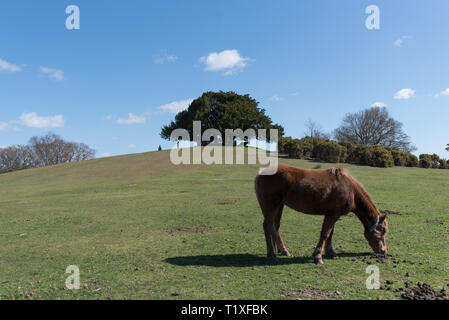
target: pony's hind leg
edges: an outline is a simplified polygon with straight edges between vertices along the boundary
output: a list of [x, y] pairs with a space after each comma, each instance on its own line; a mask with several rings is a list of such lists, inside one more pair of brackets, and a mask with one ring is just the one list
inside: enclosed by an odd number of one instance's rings
[[280, 223], [282, 215], [284, 204], [281, 203], [278, 210], [274, 220], [274, 226], [273, 234], [274, 232], [274, 237], [278, 251], [278, 254], [282, 256], [291, 256], [291, 255], [286, 248], [281, 236], [280, 231]]
[[267, 253], [267, 257], [271, 259], [276, 259], [276, 255], [274, 247], [278, 245], [278, 241], [274, 231], [274, 227], [275, 219], [277, 215], [279, 207], [281, 204], [281, 199], [274, 195], [263, 195], [263, 189], [259, 180], [260, 176], [256, 179], [256, 193], [258, 201], [264, 217], [263, 227], [266, 241]]
[[276, 255], [274, 251], [273, 240], [273, 219], [272, 215], [268, 214], [267, 213], [266, 215], [264, 211], [264, 217], [263, 227], [265, 235], [267, 250], [267, 257], [271, 259], [276, 259]]

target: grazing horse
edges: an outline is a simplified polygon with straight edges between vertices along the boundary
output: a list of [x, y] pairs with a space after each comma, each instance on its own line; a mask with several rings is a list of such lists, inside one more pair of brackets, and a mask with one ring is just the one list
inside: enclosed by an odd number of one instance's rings
[[386, 220], [386, 215], [380, 214], [370, 196], [360, 183], [355, 180], [344, 168], [333, 168], [325, 170], [308, 170], [280, 164], [274, 175], [258, 174], [255, 180], [255, 190], [264, 218], [263, 227], [265, 234], [268, 258], [275, 259], [276, 254], [272, 245], [276, 246], [280, 255], [291, 256], [286, 248], [279, 231], [281, 218], [284, 205], [303, 213], [308, 214], [325, 216], [319, 241], [314, 251], [313, 256], [315, 263], [322, 264], [322, 252], [324, 247], [326, 256], [333, 258], [338, 258], [331, 242], [335, 224], [339, 217], [352, 212], [359, 218], [365, 229], [364, 235], [374, 252], [382, 254], [386, 252], [386, 246], [385, 237], [388, 231], [388, 224]]

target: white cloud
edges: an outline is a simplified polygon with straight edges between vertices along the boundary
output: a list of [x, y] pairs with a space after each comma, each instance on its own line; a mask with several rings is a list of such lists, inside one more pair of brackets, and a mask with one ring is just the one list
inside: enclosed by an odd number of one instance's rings
[[247, 62], [253, 60], [249, 58], [244, 58], [240, 55], [236, 49], [231, 50], [225, 50], [217, 53], [217, 52], [210, 53], [208, 56], [204, 56], [199, 59], [199, 62], [205, 64], [205, 71], [224, 71], [224, 75], [229, 75], [236, 72], [241, 71], [247, 64]]
[[443, 91], [435, 95], [437, 97], [441, 95], [449, 96], [449, 88], [448, 88], [444, 90]]
[[0, 131], [7, 131], [9, 128], [9, 124], [5, 122], [1, 122], [0, 120]]
[[0, 72], [3, 71], [14, 72], [18, 72], [23, 70], [18, 66], [10, 63], [2, 59], [0, 59]]
[[403, 36], [398, 39], [393, 42], [394, 46], [398, 47], [402, 47], [403, 46], [404, 40], [413, 38], [410, 36]]
[[127, 147], [131, 148], [135, 148], [137, 146], [135, 144], [131, 144]]
[[142, 124], [146, 122], [146, 118], [143, 114], [142, 116], [134, 115], [133, 113], [129, 113], [127, 118], [121, 118], [117, 119], [116, 123], [123, 125]]
[[39, 116], [35, 111], [30, 113], [22, 113], [19, 121], [22, 125], [33, 128], [45, 129], [58, 128], [64, 127], [65, 121], [63, 115], [59, 115], [43, 117]]
[[158, 109], [160, 109], [164, 111], [176, 114], [181, 111], [186, 110], [192, 102], [194, 100], [192, 99], [187, 99], [185, 100], [181, 100], [172, 102], [168, 104], [163, 105], [158, 107]]
[[158, 64], [163, 64], [166, 62], [174, 62], [179, 58], [175, 55], [166, 53], [167, 52], [163, 52], [153, 56], [154, 62]]
[[380, 108], [387, 107], [387, 105], [385, 103], [381, 102], [376, 102], [372, 104], [371, 107], [378, 107]]
[[415, 90], [414, 90], [410, 88], [400, 89], [394, 96], [394, 99], [407, 99], [414, 98], [415, 96]]
[[296, 92], [291, 93], [292, 96], [296, 96], [300, 93]]
[[51, 78], [55, 80], [60, 81], [64, 79], [64, 73], [62, 70], [49, 68], [47, 67], [42, 67], [41, 65], [40, 70], [40, 71], [42, 75], [46, 75]]
[[276, 95], [273, 95], [270, 99], [270, 100], [277, 101], [283, 101], [283, 98]]
[[394, 41], [394, 45], [398, 47], [402, 47], [403, 41], [402, 39], [398, 39]]

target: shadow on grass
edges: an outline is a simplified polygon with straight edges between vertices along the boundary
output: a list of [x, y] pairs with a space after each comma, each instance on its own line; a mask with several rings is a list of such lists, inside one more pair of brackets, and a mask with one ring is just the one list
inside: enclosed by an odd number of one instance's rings
[[[206, 255], [188, 256], [174, 257], [165, 259], [165, 262], [179, 266], [200, 266], [223, 267], [246, 267], [259, 266], [282, 265], [314, 263], [314, 259], [311, 257], [279, 257], [275, 260], [271, 260], [263, 256], [248, 254], [227, 254], [223, 255]], [[342, 258], [346, 257], [369, 256], [369, 253], [342, 253], [338, 255]]]

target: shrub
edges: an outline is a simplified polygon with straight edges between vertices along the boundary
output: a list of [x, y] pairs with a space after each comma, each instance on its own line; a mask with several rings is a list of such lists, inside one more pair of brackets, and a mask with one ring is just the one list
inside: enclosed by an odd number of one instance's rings
[[316, 157], [314, 153], [314, 148], [319, 144], [326, 141], [320, 138], [315, 138], [307, 137], [300, 139], [294, 139], [290, 137], [284, 137], [279, 139], [278, 150], [279, 148], [279, 153], [286, 154], [290, 157], [297, 158], [308, 158], [310, 159]]
[[345, 162], [347, 153], [346, 147], [345, 147], [334, 141], [327, 141], [319, 143], [315, 148], [313, 152], [316, 158], [323, 161], [336, 163], [339, 162]]
[[436, 154], [432, 154], [431, 156], [432, 164], [432, 168], [439, 168], [440, 166], [440, 159], [438, 155]]
[[282, 153], [286, 154], [290, 157], [295, 158], [301, 158], [302, 154], [302, 149], [299, 143], [299, 139], [292, 139], [291, 137], [288, 137], [280, 139], [279, 148], [279, 152]]
[[355, 164], [364, 165], [370, 165], [371, 154], [369, 151], [368, 147], [363, 145], [353, 145], [348, 151], [348, 153], [347, 162]]
[[285, 146], [288, 141], [293, 139], [290, 137], [280, 137], [278, 141], [278, 152], [281, 154], [286, 154], [287, 152], [285, 150]]
[[384, 148], [378, 145], [374, 145], [366, 148], [366, 150], [367, 164], [371, 166], [378, 167], [392, 167], [394, 164], [394, 160], [392, 155], [391, 152]]
[[409, 167], [417, 167], [419, 166], [419, 162], [418, 158], [414, 155], [412, 154], [408, 154], [407, 160], [406, 162], [406, 166]]
[[419, 159], [419, 167], [424, 168], [430, 168], [432, 165], [432, 156], [429, 154], [420, 154]]
[[299, 140], [300, 145], [302, 150], [302, 153], [305, 158], [316, 158], [316, 156], [314, 153], [314, 148], [319, 144], [325, 141], [324, 139], [318, 138], [317, 138], [306, 137]]
[[393, 149], [389, 149], [393, 157], [395, 166], [405, 166], [407, 163], [409, 157], [409, 153], [404, 151], [401, 151]]
[[345, 162], [350, 163], [356, 163], [354, 160], [354, 152], [357, 146], [357, 145], [347, 141], [343, 141], [341, 142], [337, 142], [346, 149], [346, 157]]

